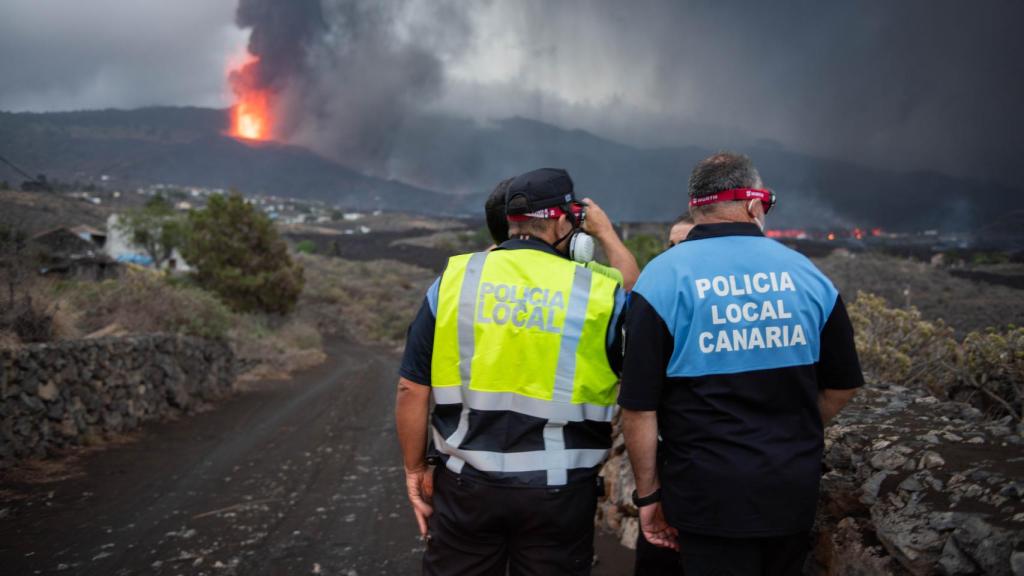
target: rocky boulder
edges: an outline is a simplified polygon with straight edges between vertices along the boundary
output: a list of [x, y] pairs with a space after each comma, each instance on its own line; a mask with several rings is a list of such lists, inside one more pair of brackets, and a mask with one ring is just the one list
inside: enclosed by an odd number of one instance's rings
[[[1024, 486], [1020, 486], [1024, 473], [1023, 428], [1009, 419], [986, 421], [978, 410], [966, 404], [941, 401], [923, 391], [896, 386], [874, 386], [868, 388], [826, 429], [826, 455], [817, 530], [819, 535], [813, 572], [841, 575], [863, 574], [865, 565], [877, 566], [879, 574], [1015, 574], [1011, 558], [1024, 549]], [[878, 559], [891, 559], [883, 566]]]

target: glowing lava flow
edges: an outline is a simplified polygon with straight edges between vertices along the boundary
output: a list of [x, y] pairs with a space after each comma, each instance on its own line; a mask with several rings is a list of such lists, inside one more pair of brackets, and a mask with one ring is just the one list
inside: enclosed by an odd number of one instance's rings
[[248, 53], [245, 60], [231, 67], [228, 75], [229, 83], [236, 99], [235, 104], [231, 111], [231, 125], [228, 133], [233, 137], [251, 140], [267, 140], [271, 138], [271, 112], [270, 99], [267, 90], [260, 88], [256, 80], [259, 76], [259, 59]]
[[232, 125], [231, 134], [237, 137], [254, 140], [264, 140], [269, 138], [269, 114], [266, 94], [259, 92], [241, 95], [232, 112]]

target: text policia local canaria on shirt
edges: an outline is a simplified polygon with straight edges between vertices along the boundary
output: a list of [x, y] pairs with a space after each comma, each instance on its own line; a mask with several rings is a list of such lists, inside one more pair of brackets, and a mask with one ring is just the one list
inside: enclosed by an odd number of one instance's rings
[[[717, 298], [721, 300], [702, 308], [710, 314], [711, 325], [723, 327], [716, 332], [704, 331], [698, 335], [699, 350], [706, 354], [747, 350], [803, 346], [807, 345], [804, 328], [786, 308], [785, 298], [759, 298], [728, 302], [739, 297], [778, 294], [797, 291], [791, 275], [784, 271], [780, 273], [772, 272], [699, 278], [693, 282], [700, 300]], [[790, 321], [768, 326], [757, 325], [768, 321]]]

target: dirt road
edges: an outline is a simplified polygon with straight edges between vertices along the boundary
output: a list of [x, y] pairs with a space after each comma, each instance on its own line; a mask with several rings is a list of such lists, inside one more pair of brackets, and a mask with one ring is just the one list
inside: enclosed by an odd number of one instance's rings
[[[397, 355], [390, 351], [338, 341], [328, 347], [330, 361], [287, 382], [265, 382], [203, 414], [172, 422], [147, 425], [137, 440], [81, 457], [77, 476], [54, 482], [0, 482], [0, 569], [4, 574], [161, 575], [196, 574], [223, 575], [333, 575], [418, 574], [421, 546], [404, 497], [401, 462], [393, 430], [392, 406]], [[596, 574], [628, 574], [629, 554], [608, 537], [601, 537]]]

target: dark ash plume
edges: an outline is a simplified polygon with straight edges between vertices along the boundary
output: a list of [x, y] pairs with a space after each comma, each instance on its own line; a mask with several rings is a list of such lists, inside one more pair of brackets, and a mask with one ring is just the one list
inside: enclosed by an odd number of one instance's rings
[[272, 0], [240, 0], [235, 17], [239, 27], [252, 29], [248, 46], [249, 52], [260, 58], [259, 65], [255, 67], [251, 81], [257, 86], [269, 88], [276, 92], [283, 90], [293, 78], [305, 75], [307, 47], [324, 35], [327, 25], [324, 18], [320, 0], [290, 0], [286, 2], [276, 2]]
[[[406, 0], [240, 0], [237, 12], [237, 25], [252, 30], [248, 49], [260, 60], [232, 82], [244, 81], [272, 91], [275, 138], [303, 144], [347, 164], [375, 173], [385, 172], [395, 135], [411, 112], [438, 95], [445, 78], [440, 58], [428, 47], [399, 36], [397, 21], [406, 14]], [[453, 10], [434, 10], [432, 14], [452, 18]]]

